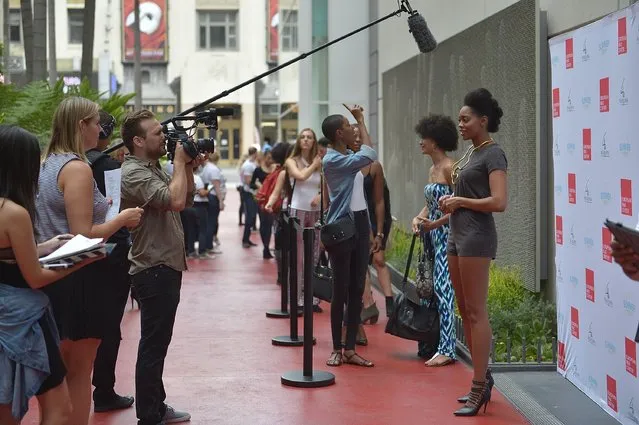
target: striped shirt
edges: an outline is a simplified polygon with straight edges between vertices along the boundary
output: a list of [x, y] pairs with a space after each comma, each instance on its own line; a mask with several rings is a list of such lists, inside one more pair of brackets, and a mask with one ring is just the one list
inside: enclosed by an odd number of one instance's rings
[[[70, 233], [63, 193], [60, 189], [58, 179], [60, 172], [67, 163], [74, 160], [81, 160], [75, 153], [54, 154], [48, 156], [41, 165], [36, 200], [37, 217], [36, 224], [38, 243], [43, 242], [61, 234]], [[94, 179], [93, 182], [93, 213], [92, 224], [103, 224], [109, 207], [107, 199], [100, 192]]]

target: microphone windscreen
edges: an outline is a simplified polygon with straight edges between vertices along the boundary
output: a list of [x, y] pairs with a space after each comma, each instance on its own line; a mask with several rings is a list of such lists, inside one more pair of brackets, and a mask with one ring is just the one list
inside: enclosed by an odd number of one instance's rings
[[413, 13], [408, 18], [408, 22], [409, 30], [412, 34], [421, 53], [426, 53], [433, 51], [437, 46], [437, 42], [429, 29], [425, 20], [419, 13]]

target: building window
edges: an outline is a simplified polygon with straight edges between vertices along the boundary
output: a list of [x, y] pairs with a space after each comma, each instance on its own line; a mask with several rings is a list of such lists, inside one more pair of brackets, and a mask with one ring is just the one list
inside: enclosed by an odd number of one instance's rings
[[238, 50], [238, 11], [219, 11], [197, 10], [198, 30], [198, 45], [200, 49], [207, 50]]
[[20, 43], [22, 41], [21, 32], [21, 14], [19, 9], [11, 9], [9, 12], [9, 38], [10, 42]]
[[281, 51], [298, 51], [298, 12], [293, 10], [282, 10], [281, 15], [282, 19], [281, 24]]
[[145, 70], [141, 71], [141, 81], [143, 84], [147, 84], [151, 82], [150, 73], [148, 70]]
[[68, 9], [68, 26], [69, 30], [68, 34], [69, 40], [69, 44], [82, 44], [83, 38], [83, 29], [84, 9]]

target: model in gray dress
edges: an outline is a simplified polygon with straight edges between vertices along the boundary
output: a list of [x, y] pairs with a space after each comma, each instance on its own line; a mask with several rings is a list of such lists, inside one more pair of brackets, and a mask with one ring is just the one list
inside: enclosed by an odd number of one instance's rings
[[[447, 251], [449, 255], [464, 257], [482, 257], [495, 258], [497, 250], [497, 234], [493, 215], [489, 212], [481, 212], [463, 208], [458, 208], [450, 217], [450, 232]], [[472, 150], [466, 166], [466, 160], [460, 161], [458, 175], [454, 187], [454, 196], [475, 199], [487, 198], [491, 196], [489, 181], [489, 174], [496, 170], [507, 170], [507, 160], [504, 152], [500, 145], [493, 142], [478, 149]]]

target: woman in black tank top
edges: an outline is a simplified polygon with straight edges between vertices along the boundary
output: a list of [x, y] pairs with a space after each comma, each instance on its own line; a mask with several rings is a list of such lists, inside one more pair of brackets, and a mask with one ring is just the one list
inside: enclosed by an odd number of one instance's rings
[[[391, 285], [390, 273], [385, 260], [385, 251], [391, 228], [392, 221], [389, 189], [385, 180], [383, 168], [380, 162], [376, 161], [361, 172], [364, 174], [364, 188], [370, 219], [373, 242], [373, 251], [370, 257], [369, 264], [375, 267], [381, 287], [385, 297], [386, 316], [389, 317], [392, 312], [394, 303]], [[368, 323], [373, 324], [377, 322], [379, 315], [379, 311], [376, 305], [372, 294], [370, 278], [370, 272], [367, 271], [365, 287], [363, 298], [363, 308], [361, 316], [362, 323]]]

